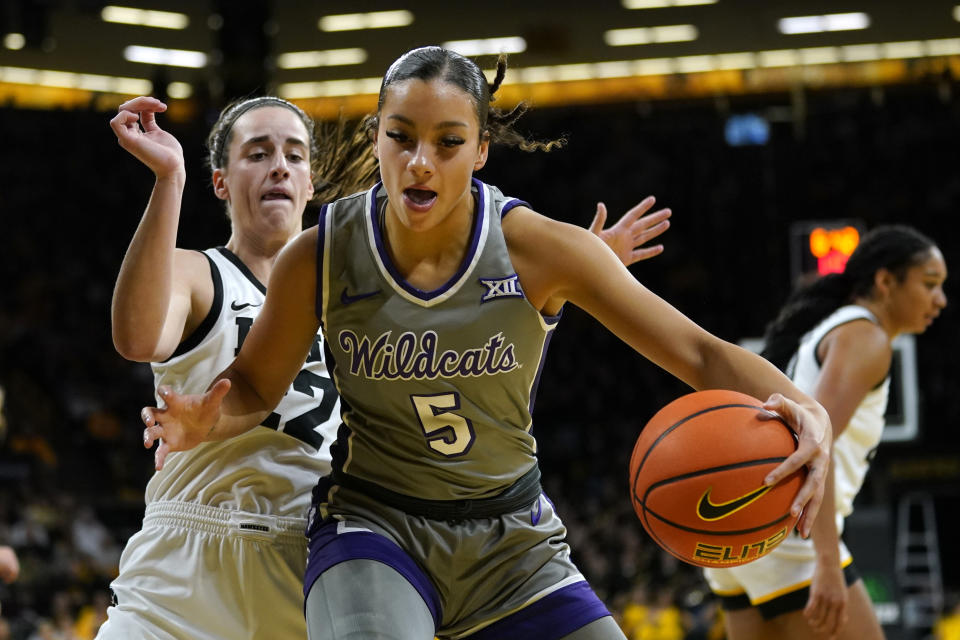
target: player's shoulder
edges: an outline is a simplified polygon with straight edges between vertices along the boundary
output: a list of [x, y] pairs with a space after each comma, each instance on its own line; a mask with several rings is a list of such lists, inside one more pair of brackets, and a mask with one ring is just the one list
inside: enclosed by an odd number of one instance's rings
[[214, 285], [214, 272], [217, 268], [213, 260], [204, 251], [176, 248], [174, 252], [174, 278], [175, 286], [195, 294], [199, 292], [206, 294], [212, 292]]
[[318, 238], [318, 227], [316, 225], [306, 228], [300, 232], [289, 242], [283, 248], [278, 255], [278, 261], [290, 262], [294, 261], [298, 263], [305, 262], [311, 263], [315, 262]]
[[362, 211], [366, 209], [366, 204], [370, 198], [376, 197], [381, 190], [379, 184], [370, 189], [356, 192], [336, 199], [324, 204], [321, 208], [321, 215], [329, 215], [334, 211], [339, 215], [343, 215], [345, 212], [358, 210]]
[[829, 333], [834, 340], [850, 346], [872, 352], [879, 352], [883, 353], [890, 352], [892, 348], [889, 336], [881, 326], [869, 318], [862, 317], [851, 319], [833, 328]]
[[175, 261], [191, 267], [195, 267], [209, 264], [209, 259], [206, 252], [201, 250], [178, 248], [174, 250]]
[[893, 352], [890, 337], [882, 327], [871, 319], [864, 317], [860, 317], [841, 324], [832, 329], [824, 338], [824, 347], [834, 355], [849, 361], [857, 361], [860, 367], [885, 373], [889, 367]]
[[321, 209], [318, 219], [319, 234], [316, 227], [313, 228], [312, 234], [321, 238], [331, 235], [338, 237], [342, 234], [344, 229], [362, 226], [366, 223], [367, 214], [371, 213], [371, 207], [377, 207], [380, 211], [386, 194], [376, 188], [369, 190], [355, 193], [335, 200], [324, 205]]

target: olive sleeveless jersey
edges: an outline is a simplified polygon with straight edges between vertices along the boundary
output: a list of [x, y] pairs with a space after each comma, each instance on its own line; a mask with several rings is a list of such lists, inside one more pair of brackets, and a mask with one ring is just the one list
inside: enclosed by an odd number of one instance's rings
[[536, 465], [536, 441], [531, 433], [533, 400], [548, 342], [558, 317], [545, 317], [526, 300], [510, 259], [500, 222], [513, 207], [527, 204], [505, 196], [497, 189], [474, 179], [472, 189], [476, 209], [467, 253], [459, 270], [441, 287], [430, 292], [416, 289], [403, 279], [388, 255], [381, 223], [387, 202], [387, 193], [380, 183], [370, 190], [328, 204], [321, 212], [318, 227], [318, 285], [317, 310], [331, 354], [332, 374], [343, 403], [343, 421], [333, 448], [333, 469], [412, 497], [431, 500], [459, 500], [495, 496]]
[[[876, 449], [880, 442], [884, 425], [890, 382], [889, 374], [883, 382], [869, 392], [855, 410], [846, 429], [834, 442], [833, 457], [835, 468], [835, 485], [836, 507], [838, 514], [845, 517], [852, 513], [854, 499], [860, 489]], [[820, 374], [821, 364], [816, 352], [821, 341], [831, 330], [841, 325], [855, 320], [866, 319], [875, 323], [879, 322], [870, 311], [858, 305], [846, 305], [835, 311], [802, 337], [799, 348], [788, 366], [788, 375], [801, 390], [812, 394]]]
[[[242, 435], [220, 442], [204, 443], [191, 450], [169, 454], [163, 469], [155, 473], [147, 485], [145, 502], [166, 501], [190, 502], [266, 515], [305, 517], [310, 504], [311, 490], [318, 477], [329, 472], [329, 449], [339, 423], [338, 399], [324, 362], [321, 339], [318, 335], [304, 366], [274, 412], [259, 426]], [[232, 363], [264, 302], [265, 288], [234, 253], [221, 247], [202, 252], [208, 258], [214, 284], [215, 298], [209, 313], [202, 323], [167, 361], [151, 364], [156, 385], [167, 384], [180, 393], [203, 393], [219, 373]]]

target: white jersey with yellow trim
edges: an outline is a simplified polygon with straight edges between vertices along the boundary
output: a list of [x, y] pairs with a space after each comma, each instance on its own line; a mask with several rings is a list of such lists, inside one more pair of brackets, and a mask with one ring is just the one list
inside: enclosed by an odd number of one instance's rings
[[[263, 424], [242, 435], [222, 442], [203, 443], [190, 451], [169, 453], [163, 469], [156, 472], [147, 485], [145, 498], [148, 505], [160, 501], [186, 502], [256, 514], [304, 518], [309, 507], [311, 491], [318, 477], [330, 471], [329, 445], [334, 440], [339, 420], [339, 400], [323, 360], [322, 337], [318, 335], [303, 367], [279, 405]], [[210, 263], [216, 297], [208, 315], [197, 329], [166, 362], [151, 364], [156, 385], [167, 384], [180, 393], [203, 393], [219, 373], [232, 363], [263, 304], [266, 289], [235, 254], [221, 247], [203, 251]]]
[[[794, 610], [791, 599], [808, 587], [814, 578], [818, 556], [812, 537], [804, 539], [794, 532], [767, 555], [746, 564], [734, 567], [704, 569], [704, 575], [713, 593], [726, 598], [748, 597], [751, 607], [768, 607], [765, 617]], [[846, 428], [834, 441], [833, 456], [835, 471], [835, 519], [838, 532], [843, 532], [844, 518], [852, 512], [854, 498], [860, 489], [883, 430], [890, 380], [888, 375], [883, 382], [869, 392], [857, 407]], [[787, 373], [801, 390], [812, 394], [821, 372], [821, 363], [817, 356], [817, 348], [827, 334], [839, 326], [857, 320], [877, 321], [870, 311], [858, 305], [848, 305], [838, 309], [803, 336], [797, 351], [787, 367]], [[853, 559], [842, 539], [837, 541], [841, 566], [848, 572]]]
[[[838, 523], [852, 512], [854, 500], [862, 485], [875, 451], [880, 442], [884, 425], [890, 382], [889, 374], [883, 382], [869, 392], [857, 407], [846, 428], [834, 441], [833, 456], [835, 471], [835, 492]], [[802, 337], [799, 348], [787, 369], [788, 374], [797, 386], [806, 393], [812, 393], [815, 387], [821, 371], [821, 364], [817, 356], [817, 348], [825, 336], [836, 327], [862, 318], [878, 324], [874, 315], [867, 309], [858, 305], [847, 305], [838, 309]]]

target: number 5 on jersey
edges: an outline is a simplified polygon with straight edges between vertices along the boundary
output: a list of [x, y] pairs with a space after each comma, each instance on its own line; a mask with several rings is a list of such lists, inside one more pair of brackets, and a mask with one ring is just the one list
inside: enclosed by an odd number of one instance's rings
[[425, 395], [410, 395], [414, 409], [425, 435], [429, 447], [447, 457], [461, 456], [468, 452], [474, 442], [475, 434], [471, 421], [454, 412], [460, 408], [460, 398], [456, 392]]

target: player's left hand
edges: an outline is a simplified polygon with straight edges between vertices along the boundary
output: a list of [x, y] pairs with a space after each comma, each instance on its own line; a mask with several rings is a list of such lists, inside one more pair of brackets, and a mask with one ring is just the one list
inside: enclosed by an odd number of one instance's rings
[[797, 527], [804, 538], [809, 536], [823, 499], [826, 476], [829, 470], [832, 430], [829, 417], [824, 409], [818, 405], [819, 410], [803, 406], [779, 393], [773, 393], [762, 406], [781, 417], [798, 436], [797, 450], [766, 476], [765, 484], [771, 486], [805, 465], [809, 468], [806, 479], [791, 507], [792, 516], [800, 515]]
[[157, 390], [166, 407], [144, 407], [141, 411], [141, 418], [145, 425], [143, 435], [144, 447], [150, 449], [155, 442], [159, 442], [155, 454], [155, 470], [162, 470], [166, 457], [171, 452], [188, 450], [205, 441], [220, 418], [222, 400], [232, 386], [228, 379], [218, 379], [204, 394], [179, 394], [167, 385], [161, 385]]
[[624, 265], [629, 266], [639, 261], [651, 258], [663, 252], [664, 248], [663, 244], [646, 247], [642, 245], [662, 234], [669, 228], [672, 211], [668, 208], [661, 209], [649, 214], [646, 214], [656, 202], [654, 196], [649, 196], [629, 210], [609, 229], [603, 228], [607, 218], [607, 210], [604, 203], [598, 202], [595, 216], [589, 228], [591, 232], [600, 237], [614, 252]]

